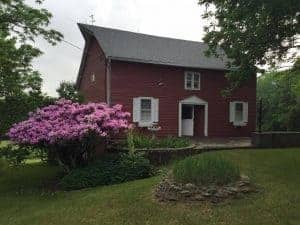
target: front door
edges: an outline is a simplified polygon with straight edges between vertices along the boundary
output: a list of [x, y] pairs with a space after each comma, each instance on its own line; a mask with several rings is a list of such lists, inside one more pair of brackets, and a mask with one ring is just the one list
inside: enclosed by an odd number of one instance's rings
[[185, 136], [193, 136], [194, 134], [194, 106], [192, 105], [182, 105], [182, 135]]

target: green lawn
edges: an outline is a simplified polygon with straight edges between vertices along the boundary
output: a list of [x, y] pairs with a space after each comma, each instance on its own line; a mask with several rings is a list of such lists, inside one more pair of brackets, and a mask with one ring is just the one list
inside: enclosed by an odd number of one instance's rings
[[241, 225], [274, 225], [278, 224], [287, 225], [300, 225], [300, 149], [283, 149], [281, 150], [245, 150], [223, 151], [204, 154], [222, 154], [240, 165], [242, 172], [252, 177], [263, 189], [260, 193], [252, 194], [244, 199], [240, 199], [217, 205], [207, 203], [186, 205], [173, 203], [161, 204], [154, 201], [151, 193], [155, 184], [160, 181], [160, 177], [156, 177], [122, 184], [70, 192], [58, 192], [54, 193], [44, 188], [59, 172], [58, 168], [45, 166], [38, 163], [28, 164], [22, 168], [10, 170], [0, 178], [0, 224], [7, 225], [13, 224], [28, 225], [81, 225], [85, 224], [118, 225], [132, 224], [141, 225], [145, 224], [170, 225], [202, 224], [207, 225], [216, 224]]

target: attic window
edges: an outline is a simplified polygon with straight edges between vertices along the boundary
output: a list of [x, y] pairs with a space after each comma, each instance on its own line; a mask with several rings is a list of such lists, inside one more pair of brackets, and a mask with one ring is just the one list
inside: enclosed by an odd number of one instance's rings
[[188, 90], [200, 90], [200, 73], [196, 72], [186, 72], [185, 75], [185, 89]]
[[95, 75], [96, 74], [92, 73], [90, 79], [92, 83], [95, 82]]

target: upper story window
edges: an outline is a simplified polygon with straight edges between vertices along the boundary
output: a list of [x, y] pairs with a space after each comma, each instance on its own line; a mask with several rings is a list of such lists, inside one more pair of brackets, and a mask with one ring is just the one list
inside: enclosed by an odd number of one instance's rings
[[92, 83], [95, 82], [95, 75], [96, 74], [92, 73], [90, 79]]
[[188, 90], [200, 90], [200, 73], [196, 72], [186, 72], [185, 75], [185, 89]]
[[139, 127], [148, 127], [152, 125], [153, 123], [158, 122], [158, 99], [151, 97], [135, 97], [137, 98], [133, 98], [133, 112], [132, 117], [133, 115], [133, 122], [137, 122]]
[[248, 119], [248, 104], [247, 102], [237, 101], [233, 101], [235, 102], [230, 102], [230, 122], [232, 122], [234, 126], [243, 126], [247, 125]]

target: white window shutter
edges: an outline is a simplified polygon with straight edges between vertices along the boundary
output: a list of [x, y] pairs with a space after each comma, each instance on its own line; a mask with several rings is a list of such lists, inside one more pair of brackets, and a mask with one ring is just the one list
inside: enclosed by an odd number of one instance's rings
[[158, 122], [159, 118], [159, 100], [155, 98], [152, 98], [151, 104], [151, 108], [152, 122]]
[[243, 102], [243, 122], [247, 123], [248, 121], [248, 102]]
[[234, 118], [235, 108], [235, 102], [230, 102], [229, 111], [229, 122], [234, 122]]
[[140, 98], [133, 98], [133, 107], [132, 114], [133, 122], [139, 122], [140, 120]]

